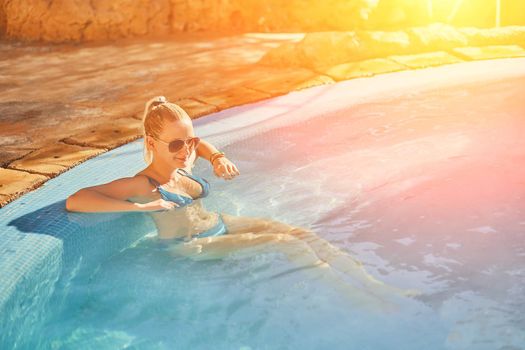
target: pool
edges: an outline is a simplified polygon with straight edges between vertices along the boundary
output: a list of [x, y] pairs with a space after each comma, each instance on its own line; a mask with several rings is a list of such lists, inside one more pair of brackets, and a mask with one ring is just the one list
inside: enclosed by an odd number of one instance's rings
[[207, 165], [200, 162], [193, 171], [211, 180], [212, 192], [205, 206], [235, 215], [267, 217], [308, 228], [361, 261], [369, 273], [390, 285], [421, 290], [422, 294], [414, 298], [392, 298], [398, 309], [387, 313], [369, 311], [333, 287], [308, 266], [296, 266], [272, 248], [252, 254], [234, 253], [222, 260], [198, 261], [173, 257], [156, 245], [154, 223], [144, 214], [75, 214], [63, 212], [64, 198], [79, 188], [135, 173], [142, 167], [141, 141], [128, 144], [82, 164], [0, 210], [0, 348], [37, 349], [422, 349], [521, 349], [525, 343], [525, 59], [512, 59], [453, 65], [426, 70], [395, 73], [310, 89], [251, 105], [224, 111], [196, 121], [197, 134], [218, 145], [240, 167], [242, 175], [230, 183], [214, 179]]

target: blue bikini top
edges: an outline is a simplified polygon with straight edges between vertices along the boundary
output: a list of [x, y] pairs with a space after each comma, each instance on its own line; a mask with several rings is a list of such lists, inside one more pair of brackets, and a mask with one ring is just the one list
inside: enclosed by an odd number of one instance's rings
[[150, 182], [154, 185], [160, 194], [162, 199], [176, 203], [179, 207], [183, 207], [188, 205], [192, 203], [196, 199], [206, 197], [209, 193], [210, 184], [204, 179], [197, 176], [192, 175], [183, 169], [178, 169], [177, 172], [182, 175], [188, 177], [193, 180], [200, 184], [202, 191], [200, 195], [196, 198], [191, 198], [191, 197], [175, 193], [168, 191], [161, 187], [160, 183], [152, 178], [148, 176], [146, 176]]

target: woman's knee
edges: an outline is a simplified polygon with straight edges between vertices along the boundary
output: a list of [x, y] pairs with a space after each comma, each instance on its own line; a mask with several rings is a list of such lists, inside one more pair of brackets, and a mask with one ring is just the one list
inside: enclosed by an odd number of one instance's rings
[[318, 237], [313, 232], [307, 229], [299, 227], [291, 227], [291, 228], [288, 233], [289, 234], [300, 239], [305, 239], [314, 238]]
[[235, 234], [251, 232], [256, 233], [266, 233], [273, 232], [286, 233], [290, 231], [293, 227], [279, 222], [265, 219], [258, 218], [238, 217], [227, 217], [224, 221], [230, 233]]

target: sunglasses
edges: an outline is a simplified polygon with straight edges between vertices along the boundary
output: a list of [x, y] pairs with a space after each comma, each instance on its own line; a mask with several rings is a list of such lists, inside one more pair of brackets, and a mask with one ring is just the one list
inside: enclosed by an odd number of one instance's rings
[[172, 153], [178, 152], [180, 150], [184, 147], [184, 145], [188, 146], [188, 148], [194, 148], [198, 145], [200, 141], [200, 137], [192, 137], [185, 139], [176, 139], [169, 142], [164, 141], [156, 137], [150, 135], [151, 137], [160, 142], [168, 146], [169, 151]]

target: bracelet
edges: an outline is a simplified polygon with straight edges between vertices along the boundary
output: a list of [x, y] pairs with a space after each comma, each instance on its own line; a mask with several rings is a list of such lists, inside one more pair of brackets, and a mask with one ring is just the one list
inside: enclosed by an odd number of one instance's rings
[[220, 158], [224, 158], [226, 156], [223, 154], [219, 154], [217, 155], [210, 160], [212, 165], [213, 166], [214, 166], [214, 162], [218, 159]]
[[219, 152], [221, 151], [213, 153], [210, 157], [210, 162], [212, 165], [213, 166], [214, 161], [218, 159], [219, 158], [225, 157], [225, 156], [224, 152]]

